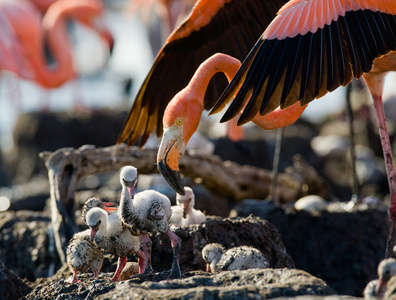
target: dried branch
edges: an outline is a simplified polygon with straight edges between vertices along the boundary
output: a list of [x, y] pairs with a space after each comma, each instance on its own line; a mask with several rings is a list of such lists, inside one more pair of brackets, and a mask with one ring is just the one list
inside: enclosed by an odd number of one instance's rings
[[[85, 176], [106, 172], [118, 170], [125, 165], [134, 165], [138, 170], [140, 174], [149, 174], [158, 173], [155, 163], [157, 151], [156, 149], [146, 149], [140, 150], [136, 147], [127, 147], [123, 144], [99, 149], [88, 144], [77, 149], [71, 148], [63, 148], [53, 152], [40, 152], [40, 157], [45, 161], [49, 176], [51, 201], [52, 221], [57, 249], [61, 260], [65, 262], [65, 245], [76, 231], [74, 216], [74, 195], [78, 181]], [[190, 155], [186, 153], [180, 160], [179, 164], [181, 172], [185, 176], [195, 179], [203, 185], [214, 194], [225, 197], [231, 201], [237, 202], [247, 198], [264, 199], [268, 196], [272, 181], [272, 172], [247, 165], [242, 166], [236, 163], [222, 160], [216, 156]], [[296, 159], [297, 167], [285, 174], [279, 174], [277, 196], [281, 203], [295, 200], [310, 192], [309, 184], [320, 188], [323, 184], [316, 172], [307, 163], [303, 163], [301, 159]]]

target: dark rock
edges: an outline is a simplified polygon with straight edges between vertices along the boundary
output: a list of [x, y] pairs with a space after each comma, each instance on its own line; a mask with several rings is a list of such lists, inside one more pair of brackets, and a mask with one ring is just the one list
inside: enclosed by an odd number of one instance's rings
[[138, 275], [129, 280], [116, 283], [110, 281], [111, 274], [102, 273], [97, 280], [86, 274], [80, 275], [82, 282], [75, 284], [69, 284], [62, 280], [37, 286], [34, 290], [22, 299], [131, 299], [239, 299], [275, 298], [283, 296], [288, 297], [300, 295], [330, 295], [336, 293], [324, 281], [300, 270], [283, 268], [285, 269], [253, 269], [241, 271], [227, 271], [214, 275], [210, 275], [201, 271], [196, 271], [183, 274], [183, 278], [176, 280], [162, 280], [167, 276], [166, 272], [156, 274], [152, 276], [144, 276]]
[[30, 281], [34, 281], [37, 277], [47, 277], [53, 274], [52, 272], [56, 270], [61, 266], [59, 260], [55, 255], [55, 250], [52, 239], [48, 236], [51, 234], [51, 221], [49, 217], [42, 213], [29, 211], [7, 212], [0, 212], [0, 256], [8, 268], [11, 269], [22, 278], [26, 278]]
[[0, 300], [11, 300], [20, 298], [28, 294], [31, 290], [13, 271], [8, 269], [0, 259]]
[[386, 241], [388, 233], [388, 221], [386, 209], [371, 209], [357, 210], [350, 212], [345, 211], [333, 212], [325, 211], [320, 214], [314, 215], [304, 211], [288, 211], [276, 206], [265, 200], [247, 200], [235, 207], [238, 216], [244, 216], [253, 214], [267, 220], [276, 226], [285, 244], [287, 250], [293, 259], [297, 267], [323, 279], [339, 293], [361, 297], [366, 284], [371, 280], [377, 277], [377, 265], [384, 258]]
[[[201, 250], [206, 244], [216, 242], [222, 244], [226, 249], [243, 245], [249, 245], [258, 249], [263, 253], [270, 263], [270, 267], [279, 268], [285, 267], [294, 268], [294, 262], [287, 253], [285, 248], [276, 228], [270, 223], [257, 217], [249, 217], [238, 219], [209, 219], [200, 225], [181, 226], [171, 226], [175, 233], [182, 239], [182, 247], [180, 253], [180, 263], [182, 272], [197, 270], [205, 270], [206, 265], [201, 254]], [[171, 268], [172, 261], [172, 250], [169, 237], [165, 234], [156, 233], [152, 238], [153, 245], [152, 266], [157, 271], [163, 271]]]

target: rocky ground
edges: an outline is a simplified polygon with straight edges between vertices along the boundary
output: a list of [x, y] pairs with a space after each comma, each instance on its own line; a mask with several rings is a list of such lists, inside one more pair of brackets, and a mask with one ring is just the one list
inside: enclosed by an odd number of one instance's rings
[[[367, 282], [375, 278], [377, 264], [384, 257], [388, 223], [384, 198], [386, 187], [386, 179], [375, 154], [361, 154], [362, 198], [371, 195], [377, 196], [382, 201], [354, 206], [347, 205], [351, 197], [351, 177], [347, 146], [341, 142], [329, 142], [334, 151], [321, 152], [310, 142], [318, 137], [324, 138], [331, 135], [331, 127], [341, 137], [346, 136], [342, 119], [333, 119], [320, 128], [304, 121], [286, 129], [282, 151], [281, 172], [289, 165], [294, 154], [300, 153], [330, 185], [332, 195], [326, 210], [309, 212], [296, 210], [291, 202], [278, 207], [267, 200], [246, 200], [237, 204], [210, 193], [197, 183], [191, 182], [196, 195], [196, 206], [210, 215], [206, 223], [197, 226], [173, 228], [182, 239], [183, 245], [180, 260], [182, 280], [164, 280], [171, 263], [171, 251], [169, 238], [158, 234], [153, 237], [153, 266], [158, 273], [149, 277], [138, 276], [116, 284], [109, 281], [116, 266], [116, 258], [107, 255], [100, 277], [96, 279], [89, 273], [81, 275], [81, 284], [68, 284], [63, 281], [71, 274], [67, 266], [60, 263], [53, 242], [47, 201], [49, 188], [46, 169], [42, 160], [37, 157], [40, 151], [52, 151], [65, 146], [78, 147], [85, 144], [93, 144], [99, 147], [113, 145], [126, 113], [100, 111], [73, 118], [63, 113], [51, 114], [25, 114], [19, 121], [14, 132], [15, 142], [13, 151], [3, 154], [0, 174], [1, 186], [11, 186], [12, 201], [10, 209], [0, 213], [0, 299], [98, 299], [153, 299], [228, 298], [241, 299], [286, 297], [304, 295], [309, 296], [344, 295], [360, 297]], [[258, 248], [269, 257], [271, 267], [265, 270], [224, 272], [216, 275], [207, 275], [200, 251], [208, 242], [220, 242], [227, 247], [249, 244]], [[215, 153], [224, 159], [231, 159], [241, 164], [250, 163], [271, 170], [275, 134], [248, 129], [247, 138], [253, 135], [257, 138], [233, 144], [224, 139], [214, 139]], [[117, 174], [99, 177], [93, 182], [88, 180], [81, 183], [80, 191], [76, 196], [76, 211], [85, 199], [96, 192], [105, 198], [119, 198], [119, 189], [98, 188], [104, 183], [117, 182]], [[367, 142], [375, 143], [377, 138], [367, 126], [358, 126], [358, 140], [368, 149], [376, 149]], [[328, 142], [324, 139], [319, 145]]]

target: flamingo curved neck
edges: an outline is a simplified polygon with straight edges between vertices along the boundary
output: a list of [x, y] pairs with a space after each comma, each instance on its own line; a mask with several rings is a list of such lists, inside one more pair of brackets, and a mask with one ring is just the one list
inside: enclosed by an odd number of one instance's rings
[[200, 65], [188, 85], [174, 97], [166, 108], [163, 121], [165, 129], [175, 124], [175, 119], [181, 116], [188, 115], [188, 125], [184, 126], [183, 131], [183, 138], [186, 145], [187, 143], [195, 131], [197, 130], [202, 113], [204, 110], [204, 99], [206, 91], [210, 81], [215, 74], [221, 72], [225, 74], [230, 82], [241, 64], [239, 60], [225, 54], [217, 53], [212, 56]]
[[124, 223], [128, 223], [128, 218], [130, 218], [130, 215], [133, 210], [134, 210], [133, 199], [130, 195], [128, 190], [126, 186], [123, 183], [122, 188], [120, 204], [120, 208], [119, 208], [122, 220], [126, 220], [127, 222]]
[[70, 52], [71, 47], [66, 28], [66, 18], [68, 15], [70, 9], [65, 9], [55, 4], [48, 9], [48, 10], [42, 21], [42, 26], [43, 30], [42, 35], [46, 41], [56, 63], [55, 68], [48, 65], [45, 58], [43, 45], [41, 40], [39, 40], [37, 45], [39, 50], [32, 58], [32, 63], [36, 73], [36, 81], [43, 86], [49, 88], [57, 87], [75, 76], [72, 56]]
[[236, 73], [239, 68], [241, 64], [239, 60], [228, 55], [220, 53], [217, 53], [200, 65], [187, 87], [194, 91], [198, 95], [197, 99], [201, 99], [203, 105], [204, 97], [208, 86], [210, 81], [214, 75], [220, 72], [225, 74], [229, 82], [230, 82]]

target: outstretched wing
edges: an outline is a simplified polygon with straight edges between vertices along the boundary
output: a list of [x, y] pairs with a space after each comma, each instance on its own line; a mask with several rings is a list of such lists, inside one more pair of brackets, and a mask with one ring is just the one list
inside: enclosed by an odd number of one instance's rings
[[375, 59], [395, 49], [396, 27], [396, 2], [392, 0], [312, 0], [308, 1], [292, 0], [284, 6], [252, 49], [234, 78], [214, 107], [211, 113], [215, 113], [221, 110], [225, 103], [232, 102], [221, 121], [227, 121], [234, 117], [243, 109], [244, 110], [238, 122], [239, 125], [250, 121], [259, 111], [261, 115], [268, 114], [279, 106], [285, 108], [299, 101], [303, 105], [332, 91], [338, 87], [347, 85], [353, 77], [357, 78], [370, 71]]
[[[138, 92], [117, 142], [127, 142], [130, 146], [140, 139], [140, 146], [143, 146], [151, 133], [155, 132], [158, 136], [162, 135], [163, 128], [162, 121], [164, 110], [174, 95], [186, 86], [201, 63], [217, 52], [225, 53], [241, 60], [245, 58], [251, 48], [275, 16], [279, 8], [288, 0], [199, 0], [195, 5], [190, 14], [182, 24], [173, 32], [157, 55], [154, 63]], [[211, 109], [228, 83], [223, 74], [217, 74], [212, 80], [207, 90], [205, 98], [205, 109]]]

